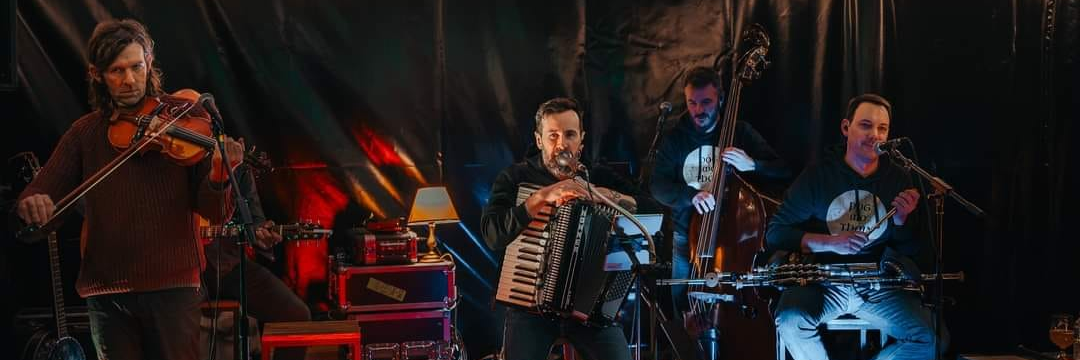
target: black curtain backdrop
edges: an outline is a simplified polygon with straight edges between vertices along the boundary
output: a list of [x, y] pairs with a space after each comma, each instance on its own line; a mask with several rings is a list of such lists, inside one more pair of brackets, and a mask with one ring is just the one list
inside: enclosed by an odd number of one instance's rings
[[[184, 2], [19, 0], [15, 32], [18, 85], [0, 93], [6, 117], [2, 148], [6, 159], [20, 151], [33, 151], [44, 160], [70, 123], [86, 111], [86, 41], [98, 20], [132, 17], [146, 24], [157, 44], [156, 65], [162, 68], [167, 91], [190, 88], [215, 94], [230, 133], [267, 152], [277, 169], [259, 180], [266, 213], [281, 223], [311, 217], [342, 231], [368, 217], [405, 217], [418, 186], [446, 184], [463, 223], [439, 227], [440, 240], [459, 261], [459, 326], [472, 359], [498, 350], [502, 316], [491, 307], [497, 262], [479, 239], [479, 216], [495, 174], [533, 150], [533, 115], [539, 102], [555, 96], [574, 96], [584, 104], [587, 154], [623, 167], [634, 176], [654, 134], [658, 103], [670, 101], [683, 113], [682, 76], [689, 67], [715, 64], [728, 71], [742, 39], [737, 34], [760, 22], [772, 37], [769, 69], [743, 91], [741, 119], [751, 122], [791, 164], [800, 169], [840, 140], [839, 125], [847, 98], [866, 91], [881, 93], [894, 103], [892, 135], [912, 138], [921, 163], [991, 214], [978, 220], [951, 201], [946, 205], [944, 251], [948, 271], [966, 271], [969, 280], [946, 288], [956, 304], [946, 309], [955, 352], [1007, 352], [1021, 344], [1049, 351], [1048, 316], [1055, 312], [1079, 312], [1080, 246], [1068, 223], [1078, 200], [1076, 163], [1077, 75], [1080, 0], [966, 0], [939, 2], [874, 0], [674, 1], [370, 1], [236, 1], [200, 0]], [[44, 246], [5, 241], [0, 270], [5, 325], [19, 307], [49, 304]], [[5, 201], [19, 188], [8, 165]]]

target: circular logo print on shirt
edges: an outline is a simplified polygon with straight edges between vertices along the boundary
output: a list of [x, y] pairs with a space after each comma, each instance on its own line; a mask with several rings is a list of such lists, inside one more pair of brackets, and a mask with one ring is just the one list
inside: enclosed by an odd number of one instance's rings
[[[826, 222], [832, 236], [845, 231], [860, 231], [865, 232], [888, 213], [883, 204], [873, 193], [863, 190], [848, 190], [835, 198], [829, 205]], [[880, 237], [889, 226], [890, 221], [885, 221], [881, 226], [867, 236], [871, 240], [875, 240]]]
[[711, 179], [719, 157], [719, 149], [711, 145], [703, 145], [689, 153], [685, 159], [682, 169], [683, 178], [686, 184], [694, 189], [699, 190], [710, 188]]

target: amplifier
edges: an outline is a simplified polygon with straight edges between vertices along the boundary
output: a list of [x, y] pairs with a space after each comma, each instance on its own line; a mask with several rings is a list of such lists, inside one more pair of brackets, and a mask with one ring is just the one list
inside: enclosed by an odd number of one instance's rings
[[408, 264], [417, 262], [417, 247], [418, 237], [415, 232], [407, 230], [388, 232], [380, 232], [370, 231], [364, 228], [349, 230], [350, 237], [353, 244], [353, 264], [358, 265], [397, 264]]
[[337, 264], [330, 273], [330, 298], [340, 309], [348, 313], [409, 310], [451, 309], [457, 298], [454, 265], [448, 262], [401, 265], [353, 266]]
[[451, 340], [451, 321], [450, 310], [435, 310], [431, 311], [408, 311], [358, 314], [349, 314], [349, 319], [357, 321], [360, 327], [364, 345], [363, 358], [369, 360], [398, 359], [449, 359], [452, 351]]

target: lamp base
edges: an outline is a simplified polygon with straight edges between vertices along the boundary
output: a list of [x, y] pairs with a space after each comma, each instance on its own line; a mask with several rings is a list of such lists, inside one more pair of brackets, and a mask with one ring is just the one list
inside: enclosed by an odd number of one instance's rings
[[441, 262], [442, 260], [441, 256], [433, 252], [429, 252], [429, 253], [423, 255], [418, 261], [421, 263], [428, 263]]
[[428, 237], [426, 243], [428, 250], [428, 252], [422, 256], [419, 262], [424, 263], [440, 262], [441, 258], [436, 250], [437, 246], [435, 234], [435, 222], [429, 222], [428, 227]]

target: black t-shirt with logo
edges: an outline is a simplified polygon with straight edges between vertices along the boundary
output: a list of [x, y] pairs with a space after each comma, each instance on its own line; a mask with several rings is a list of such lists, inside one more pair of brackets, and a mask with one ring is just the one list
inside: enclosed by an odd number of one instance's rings
[[[861, 231], [866, 232], [887, 215], [893, 201], [900, 192], [913, 187], [912, 179], [907, 170], [894, 164], [884, 155], [880, 158], [877, 171], [864, 178], [844, 162], [841, 150], [825, 157], [818, 162], [807, 167], [791, 186], [781, 206], [770, 220], [766, 234], [767, 248], [772, 251], [781, 250], [795, 252], [801, 251], [801, 239], [805, 233], [836, 234], [846, 231]], [[858, 255], [841, 255], [830, 252], [815, 254], [815, 263], [877, 262], [885, 248], [889, 247], [909, 257], [915, 256], [921, 247], [914, 235], [919, 223], [921, 213], [917, 211], [909, 214], [904, 225], [898, 225], [891, 219], [884, 221], [881, 226], [868, 233], [870, 244]], [[921, 200], [918, 207], [924, 207]]]
[[[720, 134], [719, 126], [710, 133], [699, 132], [688, 114], [680, 118], [679, 123], [666, 134], [657, 152], [656, 162], [650, 190], [657, 201], [671, 208], [675, 233], [686, 236], [692, 214], [695, 213], [691, 200], [699, 191], [709, 189], [713, 171], [720, 160], [719, 155], [723, 149], [716, 148]], [[756, 161], [756, 169], [748, 174], [759, 178], [786, 178], [791, 174], [785, 163], [768, 144], [762, 136], [747, 122], [737, 120], [735, 128], [734, 146], [743, 150]]]

